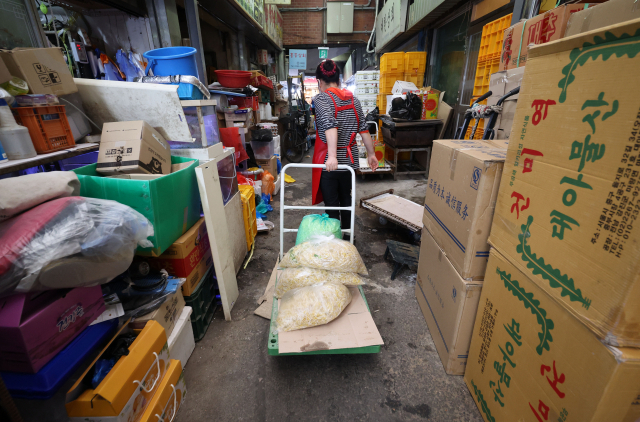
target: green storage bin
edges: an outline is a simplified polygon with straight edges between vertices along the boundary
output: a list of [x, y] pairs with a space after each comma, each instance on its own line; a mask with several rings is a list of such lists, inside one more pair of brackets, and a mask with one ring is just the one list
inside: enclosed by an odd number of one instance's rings
[[191, 321], [193, 329], [195, 342], [201, 340], [204, 336], [212, 320], [216, 308], [214, 305], [216, 293], [218, 291], [214, 268], [211, 266], [199, 283], [198, 287], [192, 295], [184, 297], [186, 306], [190, 306], [193, 310], [191, 316]]
[[[279, 353], [278, 333], [276, 327], [276, 322], [278, 314], [278, 301], [275, 297], [273, 301], [271, 320], [268, 338], [268, 355], [273, 356], [290, 356], [313, 355], [347, 354], [372, 354], [379, 353], [381, 349], [380, 345], [367, 346], [354, 348], [324, 350], [320, 350], [297, 353]], [[358, 289], [370, 313], [369, 306], [363, 291], [362, 286], [358, 286]]]
[[175, 241], [199, 220], [201, 207], [200, 196], [194, 168], [199, 165], [198, 160], [180, 157], [172, 156], [172, 164], [187, 162], [193, 163], [186, 168], [154, 180], [135, 180], [110, 178], [102, 176], [96, 172], [96, 163], [73, 170], [78, 176], [81, 186], [80, 196], [113, 200], [129, 206], [144, 215], [152, 224], [154, 228], [154, 236], [150, 238], [154, 246], [150, 248], [138, 248], [137, 254], [147, 256], [159, 256]]

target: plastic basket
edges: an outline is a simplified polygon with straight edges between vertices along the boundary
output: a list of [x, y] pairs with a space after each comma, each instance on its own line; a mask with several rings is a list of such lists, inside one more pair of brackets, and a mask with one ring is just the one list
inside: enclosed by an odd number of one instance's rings
[[[273, 303], [270, 328], [268, 338], [268, 354], [271, 356], [283, 356], [292, 355], [296, 356], [301, 355], [318, 355], [341, 354], [370, 354], [379, 353], [381, 349], [380, 345], [341, 349], [320, 350], [298, 353], [279, 353], [278, 333], [276, 327], [276, 322], [278, 314], [278, 300], [274, 298]], [[369, 312], [370, 312], [369, 306], [361, 286], [358, 286], [358, 289], [361, 294]]]
[[423, 82], [424, 80], [424, 73], [420, 73], [416, 74], [412, 73], [404, 73], [404, 81], [411, 82], [415, 84], [417, 88], [422, 88], [424, 84]]
[[244, 185], [239, 185], [238, 187], [240, 192], [243, 210], [245, 233], [248, 251], [250, 250], [255, 238], [257, 234], [257, 226], [256, 213], [254, 188], [252, 186]]
[[213, 317], [215, 309], [214, 302], [216, 298], [217, 284], [214, 271], [212, 265], [203, 277], [198, 286], [192, 295], [184, 297], [186, 306], [190, 306], [193, 310], [191, 321], [194, 334], [194, 338], [196, 342], [203, 338]]
[[504, 30], [511, 25], [512, 14], [510, 14], [501, 18], [491, 22], [484, 26], [482, 31], [481, 40], [478, 57], [478, 61], [493, 59], [499, 57], [501, 53], [502, 47]]
[[[490, 75], [498, 71], [499, 67], [499, 62], [500, 58], [496, 56], [496, 58], [488, 60], [479, 61], [476, 70], [475, 78], [474, 80], [473, 97], [477, 98], [482, 95], [489, 91], [490, 81]], [[482, 104], [486, 104], [486, 100], [480, 103]]]
[[420, 73], [424, 74], [426, 67], [427, 52], [406, 52], [404, 58], [404, 72], [407, 73], [420, 74]]
[[65, 106], [59, 105], [57, 106], [27, 107], [22, 107], [14, 109], [17, 114], [18, 122], [27, 128], [36, 151], [38, 154], [42, 154], [57, 151], [75, 146], [75, 142], [66, 115]]
[[379, 88], [379, 94], [391, 94], [393, 86], [397, 80], [403, 80], [404, 74], [401, 70], [400, 72], [388, 73], [381, 73], [380, 77]]
[[381, 78], [383, 73], [388, 72], [404, 72], [404, 64], [405, 52], [397, 52], [395, 53], [387, 53], [383, 55], [380, 60], [380, 66]]
[[386, 114], [386, 95], [388, 94], [378, 94], [377, 97], [376, 106], [377, 106], [379, 110], [379, 114]]

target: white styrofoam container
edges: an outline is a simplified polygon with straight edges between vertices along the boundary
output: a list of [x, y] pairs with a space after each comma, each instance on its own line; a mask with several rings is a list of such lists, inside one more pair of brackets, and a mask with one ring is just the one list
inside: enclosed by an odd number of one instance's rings
[[180, 360], [183, 369], [195, 348], [195, 343], [193, 329], [190, 318], [192, 312], [192, 308], [188, 306], [185, 306], [182, 311], [177, 323], [168, 340], [169, 356], [173, 359]]
[[380, 72], [378, 71], [360, 71], [356, 73], [356, 83], [360, 82], [361, 81], [378, 81], [379, 79]]
[[363, 109], [371, 109], [376, 107], [377, 96], [375, 95], [361, 95], [357, 94], [356, 96], [358, 99]]
[[367, 84], [357, 85], [356, 88], [356, 94], [359, 95], [377, 95], [379, 92], [379, 84], [375, 83], [369, 83]]

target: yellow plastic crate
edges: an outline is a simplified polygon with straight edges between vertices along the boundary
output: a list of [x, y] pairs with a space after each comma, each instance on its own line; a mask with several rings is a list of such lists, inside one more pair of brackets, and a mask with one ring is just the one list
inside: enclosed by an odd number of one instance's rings
[[420, 74], [420, 73], [424, 74], [425, 72], [426, 66], [427, 52], [406, 52], [404, 58], [404, 72], [407, 73]]
[[489, 23], [483, 27], [479, 52], [478, 61], [489, 60], [499, 57], [502, 51], [503, 37], [504, 30], [511, 25], [512, 14], [508, 15]]
[[377, 99], [376, 104], [379, 110], [379, 114], [385, 114], [386, 112], [386, 98], [387, 94], [379, 94], [378, 96], [377, 94]]
[[[478, 140], [482, 139], [482, 138], [484, 131], [484, 119], [482, 119], [478, 122], [478, 126], [474, 135], [473, 139]], [[465, 139], [470, 139], [471, 132], [475, 124], [475, 120], [473, 118], [470, 122], [469, 126], [465, 134]]]
[[381, 74], [387, 72], [404, 72], [404, 62], [405, 52], [397, 52], [395, 53], [389, 53], [383, 54], [380, 60], [380, 70]]
[[404, 73], [404, 81], [411, 82], [415, 84], [417, 88], [422, 88], [424, 84], [424, 73], [415, 74], [413, 73]]
[[245, 229], [245, 233], [248, 251], [250, 250], [257, 234], [257, 223], [255, 201], [255, 192], [253, 186], [243, 185], [239, 185], [238, 187], [241, 194], [241, 198], [242, 204]]
[[[480, 96], [489, 91], [490, 80], [491, 74], [498, 72], [500, 59], [499, 55], [493, 59], [478, 61], [474, 83], [473, 96], [471, 100], [471, 103]], [[475, 134], [473, 139], [481, 139], [483, 134], [484, 120], [480, 120]], [[469, 139], [471, 133], [471, 129], [475, 123], [475, 120], [472, 120], [468, 129], [465, 135], [465, 139]], [[487, 100], [485, 99], [479, 103], [482, 104], [487, 104]]]
[[401, 70], [400, 72], [384, 73], [380, 73], [379, 90], [379, 94], [391, 94], [393, 86], [397, 80], [403, 80], [404, 74]]

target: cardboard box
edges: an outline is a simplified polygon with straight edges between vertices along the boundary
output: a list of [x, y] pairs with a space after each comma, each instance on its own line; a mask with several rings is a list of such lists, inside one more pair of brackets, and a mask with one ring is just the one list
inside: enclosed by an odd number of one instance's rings
[[379, 165], [379, 167], [383, 167], [385, 164], [385, 148], [384, 144], [380, 145], [374, 145], [375, 156], [378, 161]]
[[71, 422], [85, 422], [89, 420], [93, 422], [135, 422], [139, 421], [152, 398], [157, 391], [163, 377], [169, 365], [169, 358], [166, 333], [163, 327], [155, 321], [149, 321], [128, 349], [130, 354], [121, 357], [95, 390], [85, 383], [85, 377], [90, 377], [89, 372], [93, 370], [95, 364], [119, 335], [131, 333], [132, 329], [126, 324], [121, 328], [111, 341], [67, 393], [65, 406]]
[[170, 148], [164, 137], [146, 122], [141, 121], [134, 121], [104, 123], [103, 127], [97, 164], [97, 171], [104, 174], [124, 173], [171, 174], [171, 155]]
[[640, 349], [609, 347], [603, 344], [588, 329], [501, 255], [492, 249], [488, 265], [473, 334], [465, 376], [465, 381], [485, 421], [576, 421], [585, 422], [606, 421], [635, 422], [640, 418], [639, 394], [640, 390]]
[[428, 187], [425, 199], [423, 224], [436, 241], [445, 252], [455, 268], [466, 279], [483, 279], [489, 252], [488, 238], [506, 151], [482, 141], [466, 140], [436, 140], [433, 145]]
[[392, 90], [392, 94], [401, 95], [411, 92], [417, 93], [419, 90], [414, 83], [405, 81], [397, 80], [394, 84]]
[[0, 299], [0, 339], [0, 371], [36, 373], [99, 316], [105, 309], [100, 286], [69, 289], [61, 289], [43, 292], [17, 294]]
[[422, 100], [423, 107], [422, 108], [422, 120], [432, 119], [436, 119], [438, 114], [439, 97], [440, 97], [439, 93], [425, 93], [427, 92], [419, 94]]
[[431, 235], [427, 232], [423, 234], [420, 250], [420, 257], [415, 291], [417, 299], [446, 373], [452, 375], [463, 375], [465, 371], [473, 327], [476, 316], [480, 295], [482, 283], [464, 280], [456, 270]]
[[562, 5], [530, 19], [521, 21], [505, 30], [503, 38], [503, 47], [499, 69], [499, 71], [525, 66], [527, 61], [528, 53], [528, 47], [532, 44], [536, 45], [553, 41], [560, 39], [564, 36], [565, 31], [570, 15], [577, 12], [588, 8], [591, 4], [586, 3], [582, 4], [576, 4]]
[[153, 243], [153, 247], [147, 248], [138, 247], [137, 254], [148, 256], [159, 256], [178, 238], [197, 222], [200, 218], [201, 201], [195, 173], [195, 169], [199, 164], [197, 160], [173, 156], [171, 160], [172, 164], [189, 163], [189, 167], [153, 180], [127, 180], [104, 177], [96, 171], [96, 164], [90, 165], [72, 170], [77, 174], [81, 187], [80, 196], [113, 200], [129, 206], [142, 214], [153, 224], [154, 234], [149, 240]]
[[157, 271], [164, 269], [171, 275], [178, 277], [186, 278], [185, 282], [182, 286], [182, 295], [189, 296], [194, 292], [203, 276], [212, 263], [212, 255], [204, 217], [200, 219], [190, 229], [181, 236], [160, 256], [156, 258], [145, 258], [144, 260], [149, 263], [150, 267]]
[[257, 164], [266, 171], [268, 171], [275, 177], [277, 177], [278, 173], [277, 172], [277, 157], [273, 156], [269, 159], [256, 159]]
[[[487, 105], [496, 105], [499, 99], [512, 90], [520, 86], [524, 72], [524, 66], [519, 68], [511, 69], [495, 73], [490, 76], [490, 83], [489, 88], [492, 94], [487, 100]], [[489, 141], [499, 147], [507, 149], [508, 145], [519, 94], [515, 94], [503, 102], [501, 112], [498, 116], [494, 127], [495, 135], [493, 140]], [[489, 119], [485, 119], [485, 127], [487, 127]]]
[[44, 94], [65, 95], [74, 93], [78, 91], [71, 73], [60, 48], [54, 47], [49, 48], [16, 48], [12, 50], [0, 50], [0, 57], [6, 66], [10, 74], [23, 80], [27, 83], [31, 94]]
[[12, 77], [7, 67], [1, 59], [0, 60], [0, 84], [9, 81]]
[[159, 323], [165, 330], [168, 339], [171, 335], [185, 306], [185, 302], [181, 290], [178, 290], [177, 292], [169, 296], [159, 308], [145, 315], [135, 318], [130, 324], [131, 327], [135, 329], [143, 329], [147, 322], [153, 320]]
[[[490, 243], [540, 286], [607, 342], [614, 345], [640, 347], [640, 233], [635, 224], [640, 212], [640, 137], [636, 137], [640, 80], [637, 76], [640, 55], [607, 54], [617, 49], [615, 39], [635, 33], [640, 27], [640, 19], [626, 24], [594, 31], [533, 48], [524, 78], [514, 121], [514, 131], [509, 146], [490, 239]], [[587, 57], [590, 51], [599, 51], [606, 59], [588, 60], [580, 66], [574, 60]]]
[[609, 0], [604, 3], [592, 6], [587, 9], [571, 14], [567, 23], [564, 36], [567, 37], [593, 30], [616, 24], [630, 20], [640, 18], [640, 3], [634, 0]]
[[141, 419], [141, 422], [153, 422], [164, 421], [168, 422], [173, 421], [178, 410], [185, 398], [187, 392], [182, 367], [180, 361], [171, 359], [169, 363], [169, 367], [157, 390], [150, 402]]

